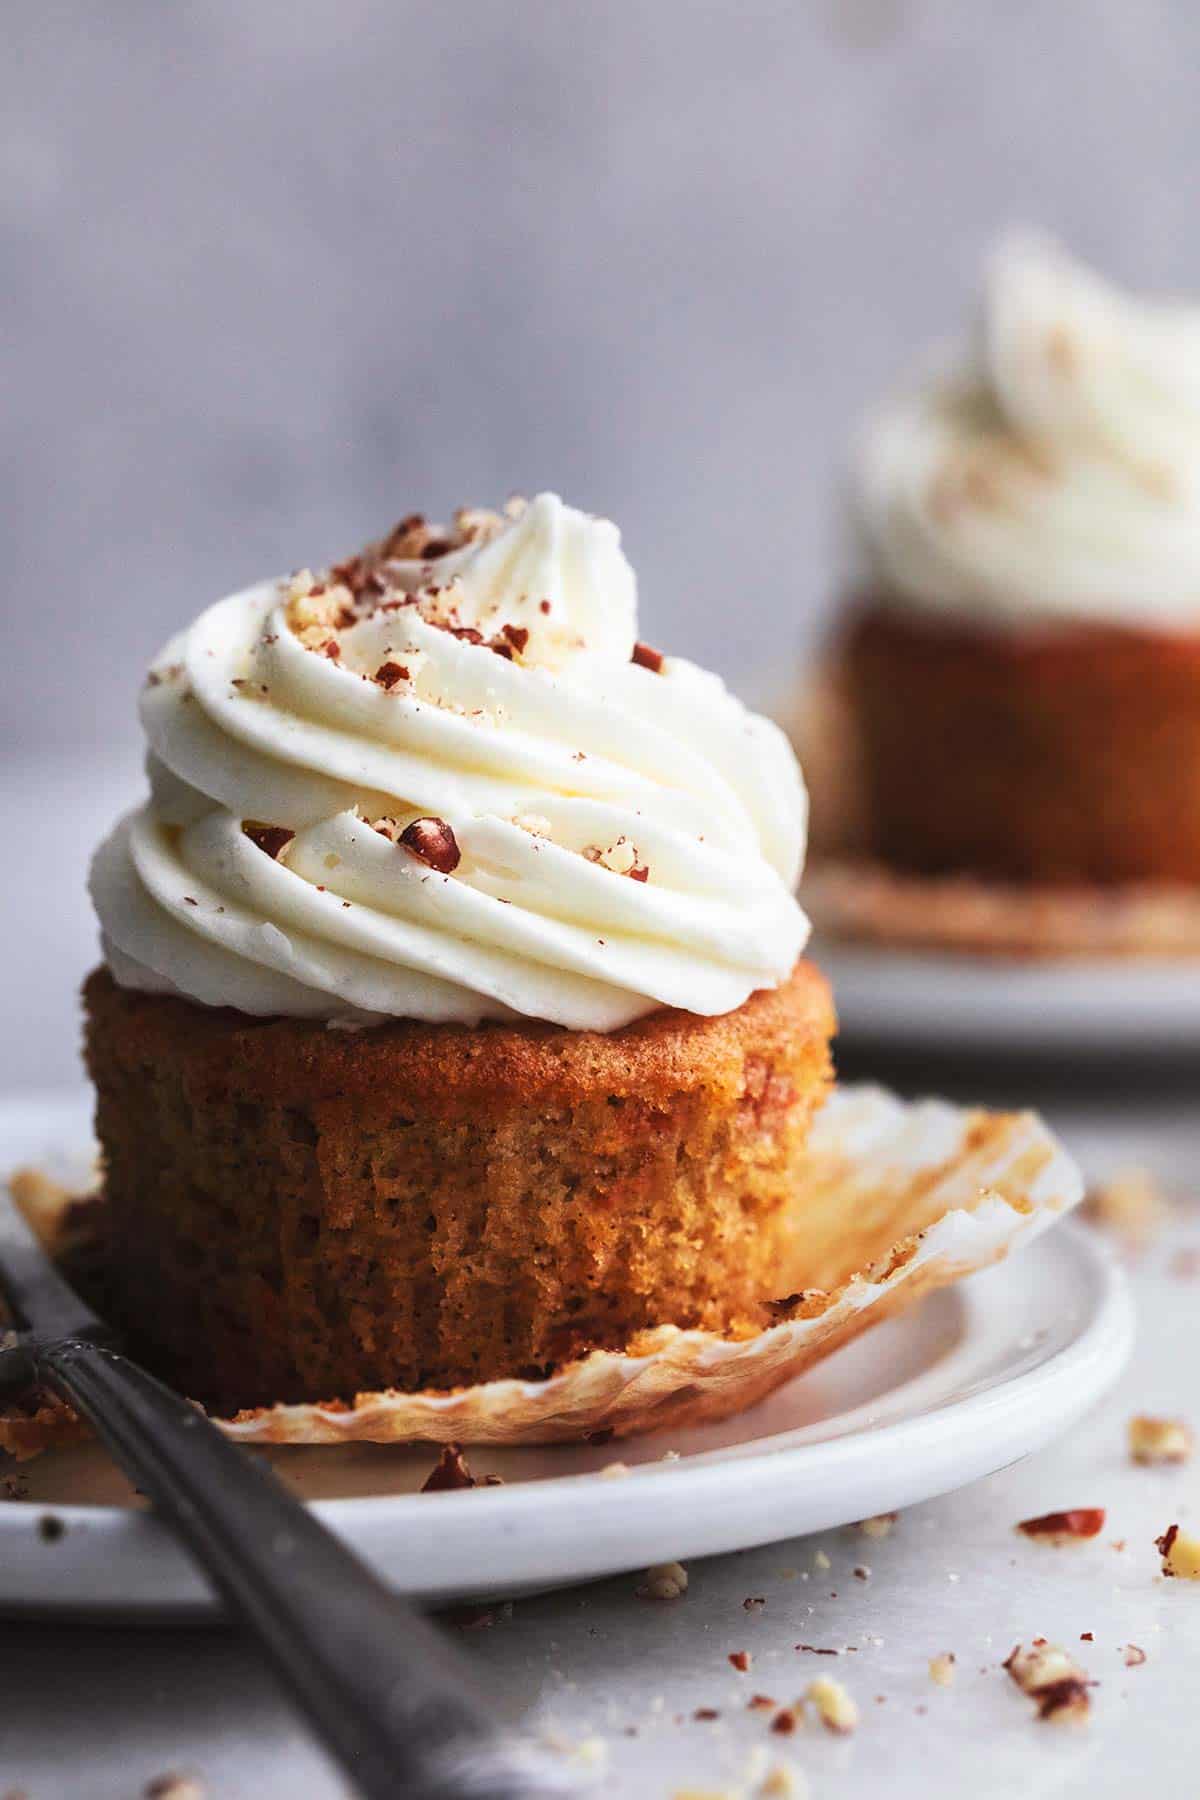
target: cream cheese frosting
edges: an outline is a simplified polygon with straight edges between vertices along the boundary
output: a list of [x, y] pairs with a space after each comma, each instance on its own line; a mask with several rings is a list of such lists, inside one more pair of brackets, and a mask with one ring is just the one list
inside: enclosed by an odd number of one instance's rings
[[637, 643], [637, 584], [615, 526], [543, 494], [500, 515], [462, 512], [449, 533], [408, 519], [385, 542], [324, 576], [264, 582], [216, 603], [162, 651], [141, 695], [151, 798], [119, 824], [95, 856], [90, 883], [109, 967], [120, 984], [254, 1013], [363, 1024], [389, 1017], [468, 1022], [525, 1015], [577, 1029], [612, 1030], [662, 1005], [717, 1015], [788, 976], [809, 932], [792, 892], [803, 861], [807, 800], [797, 764], [781, 731], [743, 708], [714, 675]]
[[1121, 294], [1046, 239], [1022, 233], [1002, 241], [987, 267], [981, 320], [971, 349], [936, 359], [924, 376], [888, 401], [863, 433], [855, 468], [855, 502], [875, 594], [893, 605], [1002, 628], [1089, 622], [1165, 631], [1200, 630], [1200, 307]]

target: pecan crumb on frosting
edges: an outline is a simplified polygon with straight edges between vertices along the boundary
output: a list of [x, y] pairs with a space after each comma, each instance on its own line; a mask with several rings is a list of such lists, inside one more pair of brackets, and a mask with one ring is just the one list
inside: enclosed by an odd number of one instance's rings
[[664, 654], [652, 646], [640, 640], [634, 643], [631, 659], [634, 663], [653, 672], [661, 672], [664, 661]]
[[1104, 1508], [1079, 1508], [1038, 1516], [1019, 1522], [1016, 1529], [1029, 1537], [1056, 1544], [1062, 1544], [1073, 1540], [1088, 1539], [1097, 1536], [1103, 1528], [1106, 1516]]
[[381, 664], [374, 674], [374, 682], [388, 691], [402, 681], [408, 681], [410, 677], [410, 672], [407, 666], [389, 660]]
[[283, 827], [251, 821], [243, 821], [243, 832], [255, 845], [272, 859], [277, 860], [284, 849], [293, 841], [295, 834], [292, 830]]
[[440, 818], [426, 817], [412, 821], [399, 835], [399, 843], [437, 872], [448, 875], [459, 865], [461, 854], [454, 832], [448, 823]]

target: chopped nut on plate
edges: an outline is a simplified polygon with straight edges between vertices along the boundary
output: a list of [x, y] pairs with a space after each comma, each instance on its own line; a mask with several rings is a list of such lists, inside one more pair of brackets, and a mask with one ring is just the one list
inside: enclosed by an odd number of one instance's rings
[[929, 1674], [934, 1683], [943, 1687], [949, 1687], [954, 1683], [956, 1668], [956, 1658], [953, 1652], [944, 1652], [932, 1658], [929, 1663]]
[[1189, 1461], [1194, 1451], [1193, 1433], [1183, 1420], [1138, 1415], [1129, 1420], [1128, 1435], [1130, 1455], [1136, 1463], [1147, 1465], [1163, 1463], [1180, 1464]]

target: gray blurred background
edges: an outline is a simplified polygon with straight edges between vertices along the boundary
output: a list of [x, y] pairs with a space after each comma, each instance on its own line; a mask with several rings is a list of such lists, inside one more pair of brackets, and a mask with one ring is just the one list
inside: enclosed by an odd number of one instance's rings
[[811, 633], [835, 581], [830, 501], [851, 421], [914, 350], [962, 319], [983, 245], [999, 223], [1029, 219], [1053, 227], [1115, 274], [1148, 285], [1200, 285], [1195, 209], [1200, 12], [1186, 0], [719, 0], [428, 0], [6, 1], [0, 85], [5, 624], [0, 742], [22, 748], [82, 741], [133, 752], [139, 672], [160, 641], [208, 600], [254, 577], [346, 551], [411, 507], [438, 513], [546, 485], [619, 521], [641, 578], [646, 635], [743, 676], [783, 663]]

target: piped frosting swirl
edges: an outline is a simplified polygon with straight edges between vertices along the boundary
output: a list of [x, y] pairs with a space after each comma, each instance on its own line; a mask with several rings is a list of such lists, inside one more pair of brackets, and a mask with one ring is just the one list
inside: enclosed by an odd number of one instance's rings
[[381, 544], [326, 575], [260, 584], [217, 603], [163, 650], [141, 696], [151, 798], [119, 825], [95, 857], [91, 881], [109, 965], [119, 982], [244, 1011], [360, 1023], [396, 1016], [435, 1021], [524, 1016], [609, 1031], [661, 1005], [719, 1014], [789, 974], [808, 932], [792, 892], [802, 862], [807, 804], [797, 765], [778, 729], [745, 710], [713, 675], [637, 644], [637, 586], [615, 527], [544, 494], [501, 515], [463, 512], [450, 532], [409, 519]]
[[863, 434], [854, 475], [856, 509], [875, 593], [893, 606], [1004, 628], [1086, 622], [1171, 631], [1200, 630], [1200, 307], [1126, 297], [1044, 239], [1020, 234], [1002, 242], [988, 264], [981, 321], [970, 350], [940, 357], [924, 376], [884, 405]]

